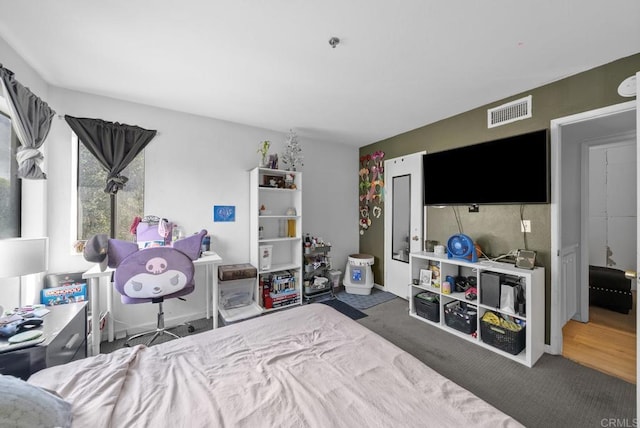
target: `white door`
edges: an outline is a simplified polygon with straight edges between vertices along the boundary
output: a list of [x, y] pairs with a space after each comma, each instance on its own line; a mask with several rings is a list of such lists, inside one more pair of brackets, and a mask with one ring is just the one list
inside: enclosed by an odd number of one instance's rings
[[385, 290], [405, 299], [409, 298], [409, 285], [411, 281], [409, 262], [409, 253], [423, 250], [423, 188], [422, 157], [425, 152], [421, 152], [385, 161], [384, 170], [385, 181], [384, 252], [384, 286]]

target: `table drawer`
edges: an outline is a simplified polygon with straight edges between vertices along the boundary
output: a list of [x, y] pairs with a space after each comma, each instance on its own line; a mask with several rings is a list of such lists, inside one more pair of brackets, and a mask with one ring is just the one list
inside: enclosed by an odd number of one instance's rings
[[56, 336], [47, 347], [46, 363], [47, 367], [64, 364], [74, 360], [86, 357], [86, 338], [87, 334], [86, 317], [86, 309], [79, 312]]

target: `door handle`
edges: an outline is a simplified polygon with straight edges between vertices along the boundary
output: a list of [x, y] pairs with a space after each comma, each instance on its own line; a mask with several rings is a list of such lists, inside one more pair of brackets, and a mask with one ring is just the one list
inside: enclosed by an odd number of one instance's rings
[[415, 241], [418, 241], [419, 240], [419, 236], [416, 235], [411, 238], [411, 239]]

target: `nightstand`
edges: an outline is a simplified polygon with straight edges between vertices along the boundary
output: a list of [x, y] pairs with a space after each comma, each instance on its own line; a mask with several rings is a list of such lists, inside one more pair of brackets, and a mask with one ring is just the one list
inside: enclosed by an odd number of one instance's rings
[[8, 345], [7, 338], [0, 338], [0, 373], [19, 377], [25, 380], [33, 373], [44, 368], [67, 363], [87, 356], [87, 302], [79, 302], [47, 307], [51, 311], [43, 317], [44, 323], [37, 329], [42, 329], [44, 340], [37, 344], [26, 347], [22, 344]]

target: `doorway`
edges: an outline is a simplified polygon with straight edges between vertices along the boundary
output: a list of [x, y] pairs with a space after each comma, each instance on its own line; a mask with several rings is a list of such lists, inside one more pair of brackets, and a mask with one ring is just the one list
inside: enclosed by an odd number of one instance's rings
[[598, 289], [590, 293], [590, 280], [581, 283], [579, 293], [589, 297], [580, 301], [582, 307], [577, 308], [577, 313], [563, 328], [563, 357], [632, 383], [636, 383], [636, 309], [635, 292], [626, 288], [630, 284], [633, 291], [637, 288], [634, 280], [624, 280], [623, 272], [635, 270], [636, 226], [636, 142], [634, 132], [622, 132], [602, 139], [586, 140], [582, 144], [583, 164], [583, 176], [588, 178], [581, 183], [585, 187], [582, 212], [587, 224], [582, 251], [589, 253], [587, 257], [589, 271], [602, 272], [606, 269], [613, 269], [622, 276], [616, 280], [610, 279], [603, 284], [606, 290]]
[[[620, 104], [551, 121], [552, 149], [552, 184], [551, 227], [552, 254], [558, 255], [552, 259], [551, 300], [550, 353], [563, 354], [563, 341], [565, 333], [575, 338], [575, 329], [577, 321], [585, 323], [589, 320], [589, 267], [590, 261], [589, 216], [589, 148], [607, 143], [614, 144], [626, 138], [637, 146], [636, 101]], [[635, 336], [625, 344], [627, 350], [635, 350], [637, 343]], [[631, 250], [634, 266], [637, 260], [636, 246]], [[611, 333], [604, 333], [601, 338], [611, 337]], [[607, 346], [598, 339], [591, 341]], [[634, 203], [634, 217], [638, 207]]]
[[588, 218], [585, 212], [588, 208], [588, 187], [581, 184], [588, 181], [583, 165], [587, 162], [583, 154], [584, 147], [607, 138], [636, 132], [635, 113], [635, 101], [620, 104], [551, 121], [552, 157], [554, 163], [552, 169], [551, 240], [551, 253], [558, 256], [552, 258], [551, 299], [550, 353], [562, 354], [562, 328], [570, 318], [588, 321], [588, 271], [589, 263]]

